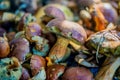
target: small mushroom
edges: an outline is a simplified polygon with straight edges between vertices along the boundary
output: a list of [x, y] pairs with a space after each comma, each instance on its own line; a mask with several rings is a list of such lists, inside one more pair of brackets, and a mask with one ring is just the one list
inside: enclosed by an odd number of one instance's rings
[[46, 80], [58, 80], [59, 77], [64, 73], [65, 67], [65, 66], [57, 64], [53, 64], [53, 65], [47, 67], [46, 73], [47, 77]]
[[41, 26], [38, 24], [34, 22], [30, 23], [25, 27], [25, 36], [31, 43], [32, 41], [32, 37], [35, 36], [40, 36], [41, 34]]
[[82, 67], [71, 67], [67, 69], [64, 73], [62, 77], [62, 80], [92, 80], [93, 79], [93, 75], [90, 71], [89, 69]]
[[32, 51], [34, 52], [32, 53], [40, 56], [46, 56], [48, 52], [49, 49], [48, 40], [45, 39], [45, 38], [38, 36], [34, 36], [33, 38], [32, 36], [32, 41], [36, 42], [35, 43], [35, 47], [33, 47]]
[[45, 68], [46, 64], [45, 59], [43, 57], [36, 55], [32, 55], [30, 62], [31, 70], [32, 76], [33, 76], [37, 75], [42, 68], [42, 67]]
[[10, 45], [11, 51], [9, 55], [11, 57], [12, 56], [16, 57], [21, 61], [19, 62], [24, 62], [27, 54], [28, 54], [30, 50], [29, 47], [29, 41], [28, 43], [27, 39], [23, 38], [17, 38], [13, 39], [11, 42], [10, 40]]
[[82, 26], [81, 26], [78, 24], [77, 23], [65, 20], [57, 19], [55, 19], [51, 21], [47, 24], [47, 28], [52, 32], [56, 34], [59, 34], [59, 38], [58, 36], [57, 41], [50, 51], [49, 56], [53, 61], [57, 62], [61, 61], [66, 54], [64, 53], [66, 53], [68, 44], [71, 44], [76, 50], [76, 48], [80, 48], [80, 44], [83, 44], [85, 41], [87, 37], [86, 33]]
[[11, 58], [5, 58], [0, 60], [0, 79], [3, 80], [19, 80], [22, 74], [22, 65], [21, 67], [20, 63], [17, 58], [13, 57]]
[[6, 37], [0, 37], [0, 58], [7, 57], [5, 56], [9, 55], [10, 51], [10, 47]]

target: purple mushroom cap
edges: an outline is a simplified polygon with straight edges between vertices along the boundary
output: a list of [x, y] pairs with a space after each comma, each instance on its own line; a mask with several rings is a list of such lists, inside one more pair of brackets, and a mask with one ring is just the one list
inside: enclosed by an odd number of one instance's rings
[[65, 16], [63, 12], [59, 9], [53, 6], [50, 6], [46, 7], [44, 11], [47, 16], [55, 18], [65, 19]]
[[52, 32], [60, 34], [63, 36], [67, 37], [68, 38], [74, 39], [79, 42], [82, 43], [84, 43], [87, 37], [86, 33], [83, 27], [80, 25], [74, 22], [60, 19], [53, 19], [55, 20], [51, 20], [47, 25], [47, 26], [51, 31]]

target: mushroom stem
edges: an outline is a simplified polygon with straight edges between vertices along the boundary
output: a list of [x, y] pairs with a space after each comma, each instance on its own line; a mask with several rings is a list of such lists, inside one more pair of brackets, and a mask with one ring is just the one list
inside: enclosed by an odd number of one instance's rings
[[60, 37], [60, 35], [57, 39], [57, 41], [50, 51], [49, 56], [53, 62], [58, 62], [62, 60], [66, 54], [67, 50], [67, 47], [69, 43], [69, 40], [63, 37]]
[[50, 58], [48, 57], [46, 57], [47, 65], [48, 66], [54, 65], [53, 64]]
[[112, 58], [108, 57], [103, 64], [103, 66], [100, 70], [95, 78], [95, 80], [112, 80], [115, 73], [115, 72], [120, 65], [120, 57], [116, 58], [110, 57]]
[[76, 50], [79, 51], [81, 47], [81, 45], [77, 44], [72, 41], [71, 40], [69, 44]]

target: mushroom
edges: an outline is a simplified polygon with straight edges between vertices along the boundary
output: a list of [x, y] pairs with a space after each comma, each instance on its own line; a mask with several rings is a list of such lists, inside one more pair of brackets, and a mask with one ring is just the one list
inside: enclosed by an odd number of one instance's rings
[[22, 74], [22, 65], [21, 67], [20, 63], [17, 58], [13, 57], [12, 58], [8, 58], [0, 59], [0, 79], [3, 80], [10, 80], [8, 79], [15, 80], [19, 80]]
[[118, 18], [118, 14], [116, 9], [115, 11], [115, 7], [114, 9], [110, 3], [101, 3], [96, 5], [98, 6], [98, 7], [103, 14], [106, 20], [110, 23], [110, 22], [115, 23], [116, 23], [116, 22]]
[[58, 80], [59, 77], [64, 73], [65, 67], [65, 66], [58, 64], [54, 64], [52, 65], [47, 67], [46, 73], [47, 77], [46, 80]]
[[29, 43], [27, 39], [23, 38], [17, 38], [13, 39], [11, 42], [10, 40], [10, 45], [11, 51], [9, 55], [11, 57], [12, 56], [16, 57], [21, 61], [19, 62], [24, 62], [27, 54], [28, 54], [30, 50], [29, 47]]
[[33, 54], [41, 56], [46, 56], [48, 52], [49, 49], [48, 40], [47, 40], [44, 38], [39, 36], [35, 36], [33, 37], [32, 38], [32, 39], [35, 43], [35, 47], [33, 47], [32, 52], [33, 50]]
[[40, 36], [41, 34], [41, 26], [38, 24], [34, 22], [30, 22], [32, 23], [28, 23], [28, 25], [26, 25], [25, 30], [25, 37], [31, 42], [33, 42], [32, 39], [33, 36]]
[[45, 59], [43, 57], [36, 55], [32, 55], [30, 62], [30, 64], [32, 75], [33, 76], [37, 75], [42, 68], [42, 67], [45, 68], [46, 64]]
[[7, 57], [9, 55], [10, 51], [10, 47], [6, 37], [4, 36], [5, 37], [0, 37], [0, 58]]
[[32, 50], [34, 55], [35, 54], [42, 56], [46, 56], [49, 49], [48, 40], [42, 37], [41, 38], [42, 30], [41, 26], [38, 26], [40, 25], [34, 22], [33, 23], [29, 23], [25, 28], [25, 36], [31, 43], [35, 43], [35, 45]]
[[46, 7], [44, 11], [47, 16], [50, 17], [56, 18], [65, 19], [65, 16], [64, 11], [63, 13], [60, 9], [53, 6], [50, 6]]
[[[53, 10], [58, 11], [56, 12], [54, 12], [61, 15], [62, 16], [64, 17], [65, 15], [65, 19], [69, 20], [73, 20], [73, 14], [70, 9], [63, 5], [59, 4], [49, 4], [51, 5], [47, 5], [39, 9], [37, 13], [35, 15], [37, 19], [38, 23], [40, 20], [40, 18], [44, 16], [45, 15], [46, 15], [47, 14], [45, 12], [49, 12], [47, 11], [45, 11], [45, 9], [48, 10], [52, 9]], [[50, 14], [52, 14], [53, 17], [56, 18], [53, 16], [60, 16], [58, 15], [54, 15], [54, 14], [55, 13], [51, 13]], [[50, 13], [47, 13], [48, 15], [50, 15], [48, 14]], [[57, 13], [58, 12], [59, 12], [61, 13]], [[53, 8], [50, 8], [51, 7]], [[50, 11], [51, 12], [53, 11]], [[63, 16], [63, 14], [64, 14], [64, 15]]]
[[71, 67], [67, 69], [64, 73], [62, 77], [62, 80], [92, 80], [93, 79], [93, 75], [89, 70], [89, 69], [82, 67]]
[[[37, 23], [39, 23], [40, 24], [44, 32], [45, 30], [46, 32], [45, 24], [46, 26], [46, 22], [44, 25], [44, 21], [47, 22], [51, 20], [53, 18], [57, 18], [55, 17], [60, 18], [59, 16], [61, 15], [63, 19], [65, 16], [65, 19], [69, 20], [73, 20], [74, 18], [73, 19], [73, 14], [71, 10], [65, 6], [60, 4], [50, 4], [48, 5], [47, 5], [39, 9], [38, 10], [36, 14], [35, 15], [35, 16], [37, 20], [36, 19]], [[51, 10], [53, 10], [49, 12], [51, 13], [48, 13], [50, 9]], [[55, 10], [54, 12], [52, 11]]]
[[105, 61], [102, 66], [102, 67], [95, 78], [97, 79], [95, 80], [112, 80], [114, 74], [116, 70], [120, 65], [119, 63], [120, 59], [119, 57], [120, 55], [120, 49], [119, 51], [120, 45], [120, 41], [119, 30], [118, 32], [114, 26], [111, 26], [115, 28], [108, 28], [105, 30], [98, 32], [94, 34], [89, 37], [86, 43], [86, 47], [87, 45], [88, 49], [97, 51], [96, 52], [96, 58], [97, 58], [99, 53], [100, 53], [107, 56], [106, 60]]
[[54, 62], [60, 62], [66, 54], [65, 54], [67, 50], [67, 47], [70, 43], [76, 50], [80, 48], [80, 44], [84, 44], [85, 41], [87, 37], [86, 33], [82, 26], [81, 26], [78, 24], [74, 22], [69, 21], [60, 19], [55, 19], [51, 21], [47, 24], [47, 25], [46, 27], [52, 32], [56, 34], [59, 34], [59, 38], [58, 36], [57, 41], [50, 51], [49, 56], [52, 60]]

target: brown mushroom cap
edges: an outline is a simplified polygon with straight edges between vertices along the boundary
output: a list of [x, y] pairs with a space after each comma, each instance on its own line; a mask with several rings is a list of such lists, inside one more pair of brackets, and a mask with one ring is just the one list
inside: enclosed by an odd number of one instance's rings
[[50, 31], [56, 33], [56, 34], [60, 34], [65, 37], [75, 40], [81, 43], [84, 43], [87, 37], [87, 35], [83, 27], [78, 24], [74, 22], [60, 19], [54, 19], [50, 21], [47, 25], [48, 29], [50, 29]]
[[46, 63], [44, 58], [40, 56], [36, 55], [32, 55], [30, 63], [31, 68], [32, 72], [33, 77], [34, 76], [40, 71], [42, 67], [45, 67]]
[[47, 77], [47, 79], [45, 80], [57, 80], [60, 75], [62, 75], [65, 69], [65, 66], [57, 64], [53, 64], [55, 65], [48, 66], [46, 71]]
[[10, 47], [7, 40], [5, 38], [1, 37], [0, 38], [0, 57], [3, 58], [1, 57], [5, 57], [9, 54], [10, 50]]
[[87, 69], [83, 67], [72, 67], [68, 68], [65, 72], [62, 77], [62, 80], [92, 80], [93, 76], [93, 74]]

